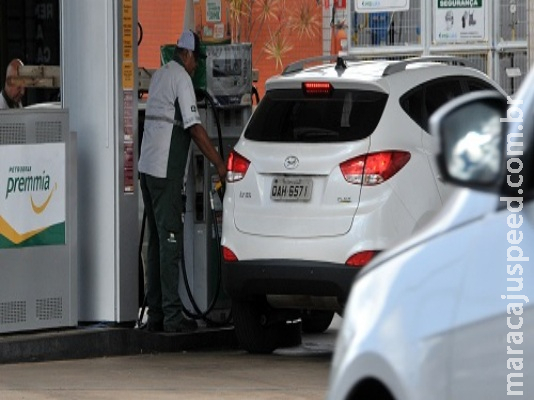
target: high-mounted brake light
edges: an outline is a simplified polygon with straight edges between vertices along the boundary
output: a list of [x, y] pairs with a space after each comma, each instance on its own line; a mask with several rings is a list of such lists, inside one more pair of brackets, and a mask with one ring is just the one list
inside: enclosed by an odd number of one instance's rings
[[243, 179], [247, 171], [250, 164], [250, 161], [233, 150], [229, 155], [227, 163], [227, 173], [226, 180], [230, 183], [239, 181]]
[[353, 184], [360, 184], [366, 186], [371, 186], [380, 184], [392, 177], [405, 166], [411, 157], [410, 152], [400, 151], [385, 151], [383, 152], [371, 153], [359, 156], [355, 158], [346, 161], [340, 164], [341, 171], [346, 181]]
[[329, 95], [332, 93], [333, 89], [332, 85], [328, 82], [303, 82], [302, 85], [303, 92], [307, 95]]
[[234, 252], [225, 246], [222, 246], [222, 250], [223, 260], [227, 262], [234, 262], [238, 261], [238, 259]]
[[349, 266], [358, 267], [362, 267], [369, 263], [374, 256], [379, 253], [376, 251], [363, 251], [358, 253], [357, 253], [348, 258], [345, 264]]

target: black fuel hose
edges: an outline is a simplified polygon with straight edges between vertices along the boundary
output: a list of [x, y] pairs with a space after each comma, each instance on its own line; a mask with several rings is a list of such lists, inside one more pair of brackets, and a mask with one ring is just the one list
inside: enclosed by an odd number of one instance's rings
[[[222, 159], [225, 160], [223, 144], [222, 137], [222, 130], [220, 122], [218, 110], [219, 108], [216, 103], [212, 96], [206, 90], [202, 89], [197, 89], [200, 93], [203, 98], [209, 103], [212, 109], [214, 116], [217, 128], [218, 137], [219, 153]], [[225, 187], [225, 182], [221, 182], [222, 185], [220, 194], [221, 200], [224, 195]]]
[[[209, 318], [208, 315], [213, 309], [219, 297], [222, 280], [221, 251], [217, 252], [218, 256], [217, 281], [216, 290], [212, 300], [205, 311], [201, 311], [192, 293], [187, 275], [183, 250], [181, 263], [182, 273], [187, 294], [195, 313], [190, 312], [184, 308], [184, 312], [189, 318], [196, 319], [201, 319], [210, 324], [220, 326], [228, 325], [232, 318], [230, 313], [224, 321], [216, 321]], [[224, 156], [222, 136], [222, 130], [219, 118], [217, 105], [211, 95], [206, 91], [202, 89], [197, 89], [201, 98], [206, 99], [213, 111], [217, 129], [219, 148], [219, 154], [224, 161]], [[215, 228], [216, 240], [220, 245], [220, 236], [214, 208], [211, 206], [212, 216], [212, 222]], [[219, 194], [222, 200], [224, 193], [224, 181]], [[214, 202], [210, 198], [210, 205]], [[214, 195], [210, 190], [210, 196]]]
[[257, 87], [253, 85], [252, 88], [252, 97], [255, 98], [256, 102], [256, 105], [258, 105], [260, 101], [259, 93]]

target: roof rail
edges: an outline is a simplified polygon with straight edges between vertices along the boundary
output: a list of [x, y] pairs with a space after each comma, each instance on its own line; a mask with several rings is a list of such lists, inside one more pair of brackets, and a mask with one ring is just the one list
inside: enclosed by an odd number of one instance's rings
[[424, 56], [422, 57], [418, 57], [405, 59], [389, 65], [383, 70], [382, 76], [388, 76], [400, 72], [404, 71], [408, 65], [417, 63], [430, 62], [438, 62], [467, 67], [476, 68], [473, 64], [466, 59], [461, 57], [447, 56]]
[[335, 61], [338, 66], [340, 63], [339, 58], [342, 64], [344, 60], [357, 60], [358, 58], [353, 55], [345, 55], [341, 56], [337, 55], [327, 55], [325, 56], [320, 56], [308, 58], [297, 61], [290, 64], [283, 70], [282, 75], [287, 75], [293, 73], [298, 72], [303, 70], [305, 65], [310, 64], [316, 62], [325, 62], [323, 61], [331, 62]]

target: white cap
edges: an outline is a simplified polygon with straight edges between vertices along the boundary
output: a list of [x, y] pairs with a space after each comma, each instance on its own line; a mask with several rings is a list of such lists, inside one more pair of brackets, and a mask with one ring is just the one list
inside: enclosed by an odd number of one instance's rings
[[182, 34], [177, 42], [176, 46], [183, 49], [191, 50], [197, 57], [204, 58], [206, 57], [205, 54], [202, 50], [200, 43], [200, 38], [193, 31], [189, 30], [185, 30]]

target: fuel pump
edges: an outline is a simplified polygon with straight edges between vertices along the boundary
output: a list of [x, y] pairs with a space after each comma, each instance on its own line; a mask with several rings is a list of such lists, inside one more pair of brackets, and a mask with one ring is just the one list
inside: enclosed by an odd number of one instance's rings
[[[196, 147], [193, 143], [187, 171], [185, 189], [184, 250], [185, 266], [184, 271], [186, 275], [180, 281], [180, 293], [186, 310], [192, 315], [205, 314], [210, 322], [221, 323], [228, 320], [231, 303], [220, 287], [220, 235], [222, 227], [222, 199], [217, 194], [217, 188], [220, 184], [217, 171]], [[233, 147], [252, 112], [252, 49], [250, 44], [206, 45], [206, 54], [205, 67], [198, 71], [193, 82], [199, 91], [199, 110], [203, 124], [213, 144], [225, 159]]]

